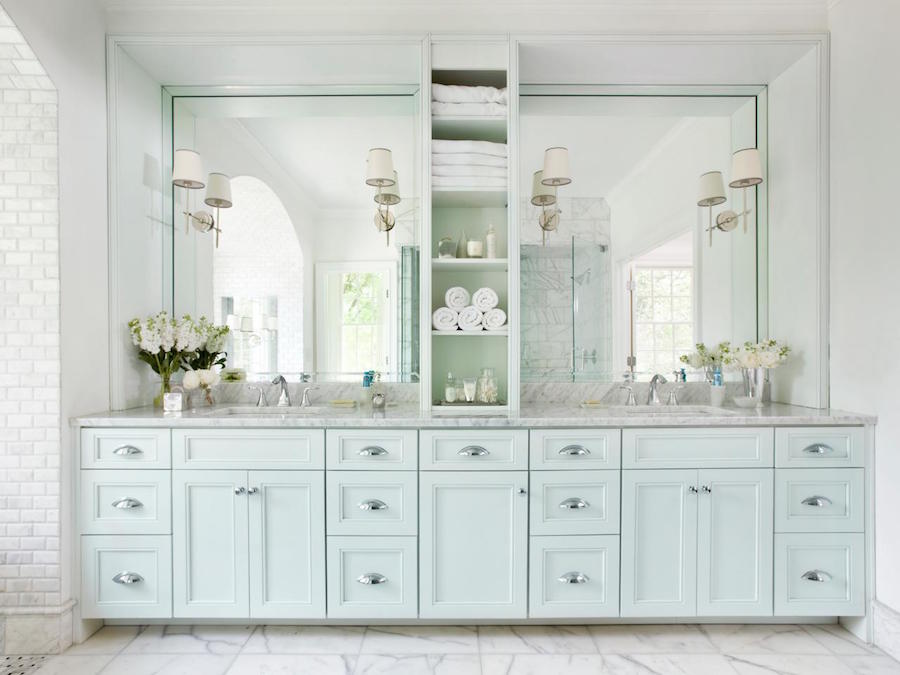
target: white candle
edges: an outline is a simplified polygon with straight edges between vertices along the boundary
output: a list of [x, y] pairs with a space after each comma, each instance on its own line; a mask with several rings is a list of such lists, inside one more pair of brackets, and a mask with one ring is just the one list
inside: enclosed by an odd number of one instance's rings
[[473, 258], [479, 258], [483, 257], [483, 252], [484, 246], [482, 240], [471, 240], [467, 242], [467, 253], [468, 257]]

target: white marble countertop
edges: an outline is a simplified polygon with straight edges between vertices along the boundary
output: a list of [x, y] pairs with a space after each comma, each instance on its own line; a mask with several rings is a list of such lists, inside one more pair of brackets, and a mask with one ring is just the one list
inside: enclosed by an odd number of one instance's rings
[[436, 414], [420, 411], [417, 405], [399, 404], [384, 411], [327, 409], [308, 414], [259, 413], [251, 410], [233, 414], [234, 406], [221, 406], [188, 410], [181, 413], [165, 413], [151, 407], [100, 413], [71, 419], [74, 426], [89, 427], [258, 428], [365, 427], [420, 428], [486, 427], [501, 428], [581, 427], [784, 426], [863, 425], [876, 424], [875, 416], [828, 409], [816, 409], [780, 404], [769, 404], [757, 409], [731, 407], [685, 406], [682, 412], [663, 407], [650, 411], [642, 409], [629, 411], [621, 406], [585, 409], [574, 405], [550, 404], [538, 406], [526, 405], [517, 413], [483, 414]]

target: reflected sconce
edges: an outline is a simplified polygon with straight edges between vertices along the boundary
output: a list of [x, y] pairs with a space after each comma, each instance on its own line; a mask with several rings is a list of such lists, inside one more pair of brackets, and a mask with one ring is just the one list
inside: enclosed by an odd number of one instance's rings
[[[199, 232], [208, 232], [212, 230], [216, 232], [215, 246], [218, 248], [221, 229], [219, 225], [219, 209], [233, 207], [229, 177], [220, 173], [210, 173], [205, 183], [201, 157], [197, 152], [187, 149], [179, 149], [174, 152], [172, 183], [174, 187], [180, 187], [187, 190], [185, 217], [185, 235], [189, 232], [191, 223]], [[192, 191], [204, 188], [207, 188], [205, 204], [216, 209], [216, 217], [206, 211], [192, 211], [190, 207], [190, 198]]]
[[[532, 204], [542, 206], [542, 212], [539, 218], [539, 224], [542, 230], [542, 246], [545, 242], [547, 232], [556, 230], [558, 226], [560, 210], [555, 206], [557, 202], [557, 188], [572, 183], [571, 176], [568, 149], [564, 147], [552, 147], [545, 150], [543, 169], [534, 174], [532, 194]], [[547, 209], [548, 205], [555, 208]]]
[[697, 205], [702, 208], [709, 208], [709, 223], [707, 230], [709, 233], [709, 245], [712, 246], [712, 234], [714, 229], [721, 228], [718, 216], [715, 225], [713, 224], [712, 207], [724, 203], [727, 199], [725, 191], [723, 177], [721, 171], [711, 171], [701, 175], [699, 179]]
[[374, 222], [378, 231], [386, 233], [387, 241], [386, 245], [390, 246], [390, 232], [396, 224], [396, 216], [390, 211], [390, 207], [400, 203], [399, 184], [397, 172], [394, 170], [391, 150], [384, 148], [373, 148], [368, 151], [366, 178], [366, 184], [378, 188], [373, 200], [378, 205], [374, 218]]
[[757, 148], [745, 148], [734, 153], [732, 159], [732, 175], [729, 187], [742, 190], [743, 198], [743, 208], [740, 216], [743, 222], [743, 229], [745, 234], [748, 230], [747, 217], [751, 212], [747, 206], [747, 192], [749, 188], [759, 185], [763, 182], [763, 177], [760, 156]]

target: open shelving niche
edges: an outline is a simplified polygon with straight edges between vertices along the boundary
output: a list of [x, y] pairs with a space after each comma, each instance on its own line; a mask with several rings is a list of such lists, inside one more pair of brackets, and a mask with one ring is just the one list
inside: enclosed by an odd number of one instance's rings
[[[431, 311], [445, 305], [444, 296], [447, 288], [461, 286], [472, 292], [483, 286], [492, 287], [498, 294], [500, 308], [510, 315], [508, 290], [509, 188], [490, 188], [475, 185], [461, 188], [432, 188], [431, 219]], [[509, 400], [508, 343], [509, 329], [500, 331], [462, 332], [431, 331], [431, 400], [435, 411], [444, 414], [480, 414], [505, 411]], [[508, 117], [432, 116], [432, 139], [477, 140], [508, 143]], [[494, 367], [502, 405], [440, 405], [448, 371], [456, 378], [477, 377], [483, 367]], [[463, 234], [472, 239], [482, 239], [491, 225], [498, 237], [498, 259], [438, 258], [438, 242], [446, 236], [458, 243]], [[436, 83], [507, 87], [507, 70], [432, 70], [432, 81]]]

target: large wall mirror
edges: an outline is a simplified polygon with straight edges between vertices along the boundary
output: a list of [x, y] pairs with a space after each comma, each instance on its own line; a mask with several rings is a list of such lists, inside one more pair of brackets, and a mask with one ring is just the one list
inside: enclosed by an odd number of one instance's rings
[[[523, 87], [520, 99], [521, 381], [615, 382], [630, 370], [628, 357], [635, 357], [634, 374], [669, 373], [680, 367], [679, 356], [692, 350], [694, 343], [756, 340], [765, 311], [765, 183], [749, 191], [746, 216], [708, 232], [709, 209], [698, 207], [698, 180], [705, 172], [722, 171], [727, 201], [712, 208], [712, 222], [724, 210], [744, 211], [742, 190], [728, 188], [733, 151], [758, 147], [765, 166], [765, 93], [630, 95], [568, 91], [563, 96], [539, 87]], [[540, 206], [542, 187], [534, 184], [534, 172], [541, 168], [546, 147], [563, 146], [569, 148], [571, 184], [556, 188], [556, 204]], [[556, 217], [549, 232], [538, 224], [549, 216]]]
[[[419, 98], [416, 90], [377, 94], [343, 91], [337, 94], [227, 96], [187, 95], [172, 98], [172, 148], [194, 148], [202, 158], [205, 170], [229, 176], [232, 206], [217, 213], [219, 231], [204, 231], [182, 213], [201, 208], [210, 191], [173, 188], [173, 291], [176, 314], [204, 315], [231, 328], [227, 348], [229, 367], [244, 369], [249, 379], [271, 378], [277, 372], [291, 380], [360, 381], [363, 371], [377, 370], [386, 382], [417, 382], [419, 370]], [[389, 235], [376, 227], [376, 188], [366, 184], [367, 154], [371, 148], [389, 148], [398, 180], [389, 209], [395, 224]]]

